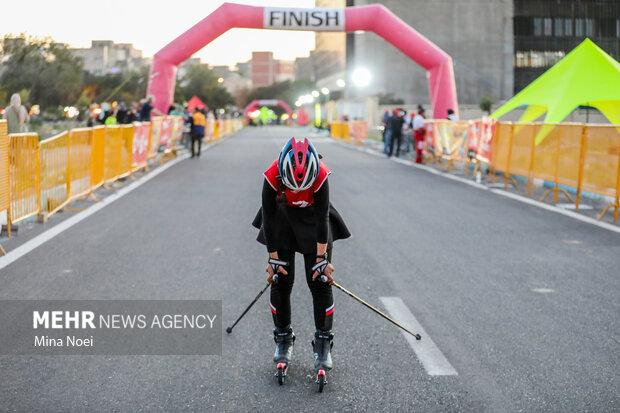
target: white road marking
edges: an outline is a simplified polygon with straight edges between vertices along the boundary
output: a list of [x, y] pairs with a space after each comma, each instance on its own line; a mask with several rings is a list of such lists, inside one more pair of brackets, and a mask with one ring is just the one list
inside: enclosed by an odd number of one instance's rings
[[177, 163], [189, 157], [188, 153], [158, 168], [134, 182], [105, 198], [100, 202], [93, 205], [49, 229], [30, 240], [13, 250], [7, 253], [4, 257], [0, 258], [0, 269], [4, 268], [41, 245], [95, 213], [152, 179]]
[[535, 288], [531, 290], [533, 291], [532, 292], [540, 293], [544, 294], [553, 293], [555, 292], [555, 290], [548, 288]]
[[423, 338], [419, 341], [407, 333], [401, 330], [408, 343], [429, 375], [434, 376], [459, 375], [423, 328], [405, 304], [400, 297], [380, 297], [381, 301], [393, 319], [415, 333], [419, 333]]
[[[506, 197], [534, 206], [559, 214], [567, 216], [581, 221], [613, 232], [620, 233], [620, 227], [585, 216], [573, 211], [565, 210], [559, 207], [547, 204], [519, 195], [508, 192], [504, 190], [491, 188], [462, 177], [443, 172], [425, 165], [420, 165], [403, 159], [393, 158], [392, 161], [427, 171], [434, 174], [475, 187], [482, 190], [487, 190], [492, 193]], [[348, 144], [337, 142], [342, 146], [358, 150], [367, 153], [375, 152], [378, 156], [382, 156], [381, 154], [368, 148], [355, 147]]]
[[[0, 270], [4, 268], [41, 245], [100, 210], [147, 182], [174, 165], [190, 157], [189, 153], [177, 158], [161, 166], [138, 179], [127, 186], [122, 188], [113, 194], [105, 198], [100, 202], [93, 205], [49, 229], [23, 244], [0, 258]], [[217, 145], [225, 140], [228, 137], [206, 144], [201, 151], [205, 151]]]
[[503, 196], [553, 212], [573, 218], [592, 225], [618, 233], [620, 233], [620, 227], [615, 226], [604, 222], [600, 222], [593, 218], [587, 217], [573, 211], [568, 211], [528, 198], [501, 190], [494, 189], [490, 192]]

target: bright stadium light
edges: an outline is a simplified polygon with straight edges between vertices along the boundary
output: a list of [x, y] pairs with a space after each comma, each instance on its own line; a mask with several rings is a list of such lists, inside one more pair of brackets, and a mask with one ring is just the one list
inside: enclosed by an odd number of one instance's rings
[[364, 87], [368, 85], [370, 83], [371, 79], [371, 75], [369, 70], [365, 68], [358, 68], [353, 71], [352, 75], [352, 79], [354, 84], [359, 87]]
[[314, 98], [320, 97], [318, 96], [320, 95], [319, 92], [317, 90], [313, 90], [315, 91], [311, 91], [313, 92], [311, 93]]
[[222, 83], [224, 82], [224, 78], [223, 77], [219, 77], [217, 80], [217, 82], [221, 84]]
[[321, 93], [325, 95], [327, 95], [331, 92], [330, 91], [328, 88], [324, 87], [321, 89]]
[[346, 84], [344, 80], [340, 78], [338, 79], [337, 79], [336, 83], [338, 87], [343, 88], [344, 88]]

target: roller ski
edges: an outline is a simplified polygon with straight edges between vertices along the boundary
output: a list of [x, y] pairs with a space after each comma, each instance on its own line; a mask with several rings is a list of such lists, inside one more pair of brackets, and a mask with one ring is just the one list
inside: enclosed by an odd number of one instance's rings
[[290, 327], [282, 329], [278, 328], [274, 329], [274, 340], [276, 344], [276, 349], [274, 355], [274, 361], [277, 365], [277, 370], [275, 374], [279, 384], [280, 385], [284, 384], [285, 379], [289, 365], [292, 359], [292, 352], [295, 339], [295, 335]]
[[331, 370], [333, 366], [331, 355], [331, 349], [333, 345], [333, 334], [329, 331], [325, 331], [317, 330], [315, 333], [315, 337], [312, 342], [314, 354], [314, 365], [317, 375], [316, 382], [318, 386], [318, 391], [322, 392], [327, 382], [327, 371]]

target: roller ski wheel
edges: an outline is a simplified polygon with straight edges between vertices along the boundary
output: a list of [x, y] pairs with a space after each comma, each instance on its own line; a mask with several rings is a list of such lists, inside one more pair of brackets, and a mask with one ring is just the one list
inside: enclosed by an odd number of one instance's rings
[[318, 392], [322, 393], [325, 385], [327, 384], [326, 374], [326, 370], [322, 369], [319, 369], [317, 373], [317, 377], [316, 382], [318, 386]]
[[287, 376], [287, 371], [289, 364], [288, 362], [281, 362], [277, 364], [277, 370], [275, 374], [276, 377], [279, 385], [283, 385], [285, 381], [285, 377]]

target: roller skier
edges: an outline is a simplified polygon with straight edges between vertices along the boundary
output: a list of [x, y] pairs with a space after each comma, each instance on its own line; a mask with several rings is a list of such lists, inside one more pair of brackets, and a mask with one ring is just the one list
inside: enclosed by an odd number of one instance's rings
[[310, 141], [306, 137], [303, 141], [291, 138], [284, 146], [279, 156], [264, 173], [262, 196], [262, 205], [253, 222], [253, 226], [260, 229], [257, 240], [266, 246], [268, 252], [267, 281], [270, 285], [270, 307], [275, 327], [274, 331], [276, 374], [279, 384], [283, 383], [291, 360], [295, 337], [291, 324], [291, 308], [290, 297], [295, 275], [295, 251], [303, 254], [306, 280], [312, 294], [316, 332], [312, 341], [317, 382], [320, 392], [327, 381], [327, 372], [333, 367], [331, 352], [334, 337], [332, 332], [334, 305], [332, 290], [334, 267], [331, 263], [333, 241], [350, 237], [350, 233], [340, 215], [329, 201], [328, 177], [331, 172], [323, 162]]

